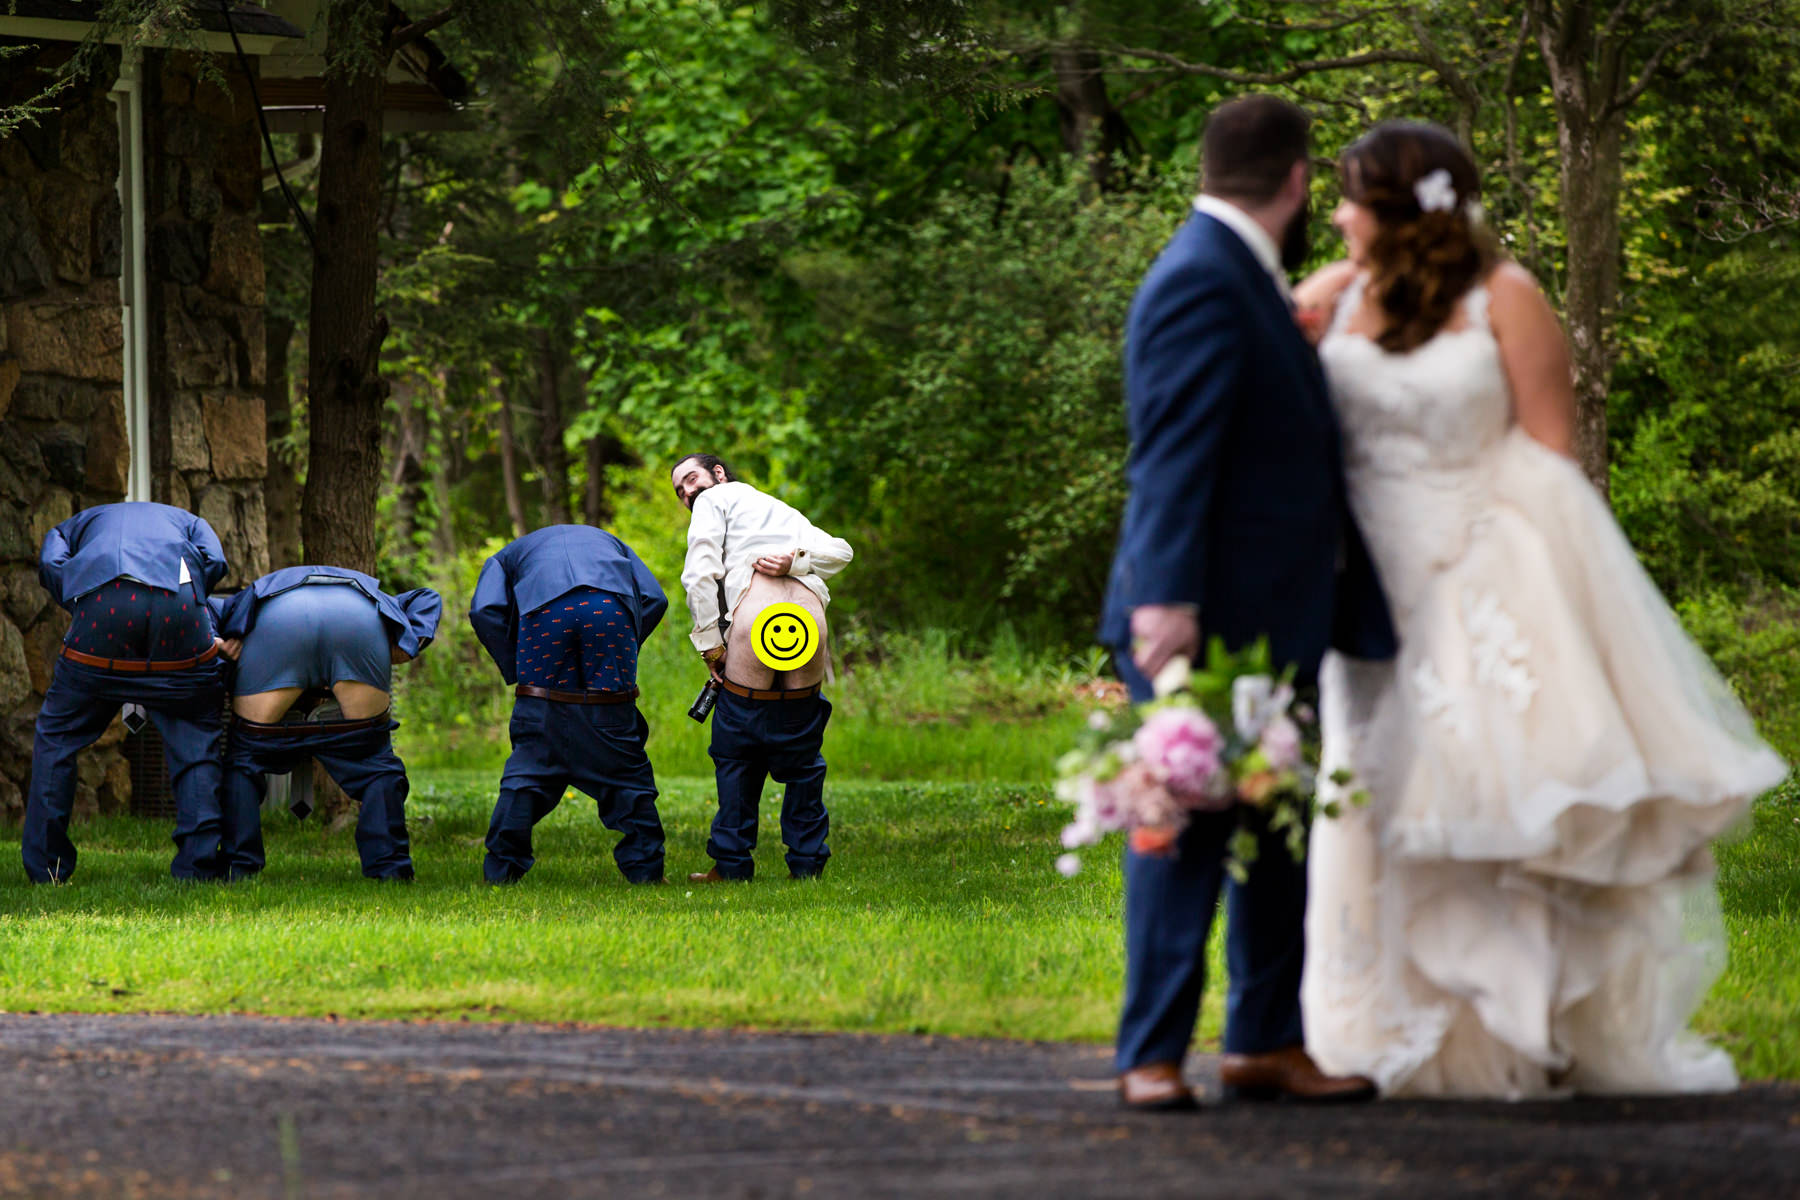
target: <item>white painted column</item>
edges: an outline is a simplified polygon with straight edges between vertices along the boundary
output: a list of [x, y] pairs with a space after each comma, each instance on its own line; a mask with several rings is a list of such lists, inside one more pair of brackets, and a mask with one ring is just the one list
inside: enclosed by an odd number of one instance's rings
[[111, 90], [119, 118], [119, 190], [122, 219], [121, 266], [121, 294], [123, 325], [123, 391], [130, 455], [127, 500], [150, 500], [150, 434], [148, 380], [148, 328], [143, 106], [140, 51], [124, 50], [118, 79]]

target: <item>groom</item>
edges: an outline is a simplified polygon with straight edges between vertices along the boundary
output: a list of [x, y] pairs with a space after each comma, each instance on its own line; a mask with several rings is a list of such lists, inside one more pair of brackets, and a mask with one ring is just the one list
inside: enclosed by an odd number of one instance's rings
[[[1125, 358], [1130, 434], [1129, 497], [1100, 631], [1136, 701], [1150, 698], [1150, 680], [1175, 655], [1197, 656], [1206, 637], [1219, 636], [1233, 649], [1267, 636], [1277, 663], [1294, 666], [1299, 684], [1313, 684], [1328, 646], [1365, 659], [1392, 657], [1396, 643], [1379, 584], [1346, 506], [1338, 430], [1319, 364], [1293, 316], [1285, 272], [1300, 267], [1307, 252], [1309, 120], [1301, 109], [1273, 96], [1250, 95], [1217, 108], [1203, 131], [1203, 195], [1143, 281], [1128, 317]], [[1260, 830], [1260, 853], [1243, 885], [1225, 879], [1222, 864], [1238, 815], [1198, 812], [1169, 855], [1125, 854], [1127, 981], [1116, 1054], [1121, 1101], [1134, 1109], [1190, 1108], [1196, 1103], [1180, 1074], [1200, 1005], [1208, 935], [1222, 888], [1229, 904], [1226, 956], [1229, 975], [1221, 1079], [1228, 1097], [1348, 1100], [1373, 1096], [1368, 1080], [1325, 1077], [1305, 1053], [1299, 1001], [1306, 877], [1279, 837]]]

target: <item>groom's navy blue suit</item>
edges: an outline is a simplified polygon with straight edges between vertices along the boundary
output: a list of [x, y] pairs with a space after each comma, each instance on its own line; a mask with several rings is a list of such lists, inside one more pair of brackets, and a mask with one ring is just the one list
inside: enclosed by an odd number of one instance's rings
[[[1233, 649], [1267, 636], [1277, 663], [1294, 665], [1300, 683], [1313, 682], [1329, 646], [1363, 658], [1391, 658], [1397, 643], [1378, 580], [1346, 504], [1338, 427], [1318, 361], [1273, 279], [1238, 234], [1210, 214], [1194, 213], [1176, 234], [1140, 285], [1127, 322], [1125, 359], [1131, 450], [1127, 473], [1130, 493], [1100, 630], [1136, 700], [1149, 699], [1150, 685], [1131, 663], [1129, 613], [1139, 605], [1195, 605], [1203, 639], [1218, 635]], [[1303, 1043], [1298, 992], [1304, 953], [1305, 866], [1292, 862], [1279, 838], [1268, 837], [1245, 885], [1226, 880], [1222, 860], [1237, 817], [1201, 813], [1184, 832], [1171, 858], [1125, 853], [1127, 984], [1117, 1050], [1119, 1070], [1184, 1059], [1199, 1009], [1208, 933], [1222, 887], [1229, 907], [1225, 1052], [1255, 1054]]]

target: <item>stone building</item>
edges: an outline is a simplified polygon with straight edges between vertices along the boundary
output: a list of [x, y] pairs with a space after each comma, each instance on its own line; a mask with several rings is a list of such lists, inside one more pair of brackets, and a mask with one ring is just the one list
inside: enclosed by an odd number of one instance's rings
[[[235, 579], [253, 578], [269, 568], [261, 481], [267, 464], [261, 388], [266, 368], [263, 328], [264, 279], [258, 219], [263, 155], [248, 81], [240, 70], [215, 70], [203, 81], [198, 53], [149, 50], [121, 71], [119, 53], [102, 56], [110, 69], [61, 95], [55, 113], [0, 142], [0, 578], [4, 584], [0, 649], [0, 819], [17, 819], [28, 774], [32, 724], [68, 619], [36, 581], [36, 554], [46, 531], [83, 507], [129, 498], [151, 499], [191, 508], [219, 530]], [[118, 808], [130, 798], [130, 776], [123, 756], [84, 755], [77, 812]], [[0, 102], [20, 101], [43, 80], [13, 58]], [[45, 40], [28, 63], [51, 70], [74, 53], [71, 44]], [[301, 31], [260, 13], [257, 42]], [[116, 724], [104, 745], [125, 736]]]
[[[268, 461], [263, 392], [268, 367], [264, 325], [264, 266], [258, 222], [263, 193], [264, 145], [250, 79], [266, 74], [277, 99], [260, 98], [276, 130], [316, 127], [319, 55], [295, 20], [238, 2], [229, 17], [209, 5], [194, 10], [201, 32], [183, 49], [107, 50], [90, 76], [57, 96], [54, 113], [0, 140], [0, 823], [16, 823], [22, 811], [35, 716], [68, 620], [37, 581], [36, 560], [44, 533], [82, 507], [126, 499], [150, 499], [187, 508], [208, 520], [225, 544], [232, 587], [270, 570], [263, 483]], [[0, 106], [34, 96], [49, 72], [69, 61], [90, 27], [81, 17], [96, 6], [81, 0], [14, 0], [0, 9], [0, 45], [27, 47], [25, 55], [0, 59]], [[77, 814], [120, 809], [131, 800], [131, 772], [116, 747], [126, 735], [117, 722], [96, 753], [83, 756]], [[389, 73], [396, 102], [420, 128], [451, 113], [441, 86], [447, 69], [434, 47]], [[291, 0], [292, 17], [313, 29], [317, 0]]]

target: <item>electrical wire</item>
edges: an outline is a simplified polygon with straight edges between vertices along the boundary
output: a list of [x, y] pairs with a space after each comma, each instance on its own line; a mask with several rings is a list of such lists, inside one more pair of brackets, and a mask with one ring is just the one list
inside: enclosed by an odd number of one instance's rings
[[311, 248], [316, 252], [316, 239], [313, 227], [284, 176], [263, 108], [255, 76], [234, 26], [228, 0], [219, 0], [219, 7], [232, 41], [240, 67], [247, 80], [264, 142], [280, 188]]

